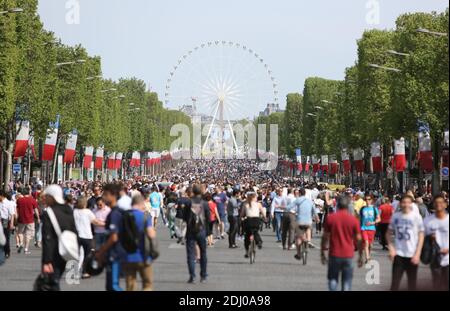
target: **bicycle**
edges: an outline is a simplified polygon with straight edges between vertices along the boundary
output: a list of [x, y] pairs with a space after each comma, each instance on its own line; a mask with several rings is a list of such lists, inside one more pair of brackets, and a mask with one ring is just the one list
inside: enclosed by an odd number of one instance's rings
[[309, 246], [309, 242], [308, 242], [306, 237], [307, 231], [309, 228], [309, 226], [299, 226], [299, 227], [301, 234], [300, 236], [299, 236], [301, 240], [301, 244], [299, 246], [299, 253], [295, 255], [295, 258], [298, 260], [302, 260], [303, 265], [306, 265], [307, 263], [308, 252]]
[[248, 252], [249, 256], [250, 264], [254, 264], [255, 263], [256, 251], [256, 243], [253, 233], [250, 237], [250, 244]]

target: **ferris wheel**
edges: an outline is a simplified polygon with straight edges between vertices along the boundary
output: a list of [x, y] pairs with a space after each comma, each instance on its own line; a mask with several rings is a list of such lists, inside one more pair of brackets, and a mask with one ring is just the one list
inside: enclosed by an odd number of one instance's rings
[[209, 123], [209, 130], [204, 146], [208, 144], [216, 132], [219, 140], [223, 139], [227, 134], [233, 136], [235, 147], [237, 149], [236, 141], [233, 135], [232, 123], [244, 119], [251, 120], [269, 104], [278, 105], [278, 84], [272, 70], [259, 53], [246, 45], [230, 41], [210, 41], [198, 45], [181, 56], [171, 70], [165, 86], [165, 104], [168, 109], [183, 109], [189, 106], [189, 113], [193, 116], [200, 116]]

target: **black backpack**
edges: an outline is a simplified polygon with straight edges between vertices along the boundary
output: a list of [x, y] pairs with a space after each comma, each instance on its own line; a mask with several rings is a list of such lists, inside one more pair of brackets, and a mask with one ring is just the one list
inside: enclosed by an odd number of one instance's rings
[[119, 236], [120, 243], [127, 253], [135, 253], [139, 246], [140, 237], [138, 227], [137, 229], [136, 221], [134, 215], [132, 211], [122, 211], [122, 229]]
[[199, 233], [205, 228], [205, 224], [204, 209], [203, 201], [196, 203], [192, 202], [191, 207], [191, 211], [189, 219], [187, 225], [191, 232], [195, 234]]

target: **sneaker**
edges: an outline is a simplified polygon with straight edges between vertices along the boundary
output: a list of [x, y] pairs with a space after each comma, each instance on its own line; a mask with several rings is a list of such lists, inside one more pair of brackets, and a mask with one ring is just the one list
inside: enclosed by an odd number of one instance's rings
[[312, 242], [308, 242], [309, 249], [310, 248], [315, 249], [316, 247]]
[[189, 284], [195, 284], [195, 279], [191, 277], [192, 278], [188, 278], [190, 279], [186, 282]]
[[300, 260], [302, 258], [297, 254], [293, 257], [297, 260]]
[[30, 255], [31, 253], [29, 250], [25, 249], [24, 252], [25, 255]]
[[19, 246], [17, 252], [20, 253], [22, 252], [23, 248], [23, 246]]
[[207, 283], [207, 278], [206, 277], [202, 277], [200, 280], [200, 283]]
[[246, 258], [249, 258], [249, 255], [247, 253], [243, 256]]

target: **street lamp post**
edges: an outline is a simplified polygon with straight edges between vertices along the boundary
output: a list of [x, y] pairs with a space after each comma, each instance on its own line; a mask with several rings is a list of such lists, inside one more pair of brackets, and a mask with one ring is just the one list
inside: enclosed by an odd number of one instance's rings
[[18, 13], [22, 13], [24, 10], [21, 8], [10, 8], [12, 9], [3, 10], [5, 11], [0, 11], [0, 15], [13, 14]]
[[420, 33], [428, 34], [436, 36], [443, 36], [441, 37], [446, 36], [447, 38], [448, 34], [446, 33], [439, 32], [428, 30], [430, 29], [422, 28], [418, 28], [416, 31]]

